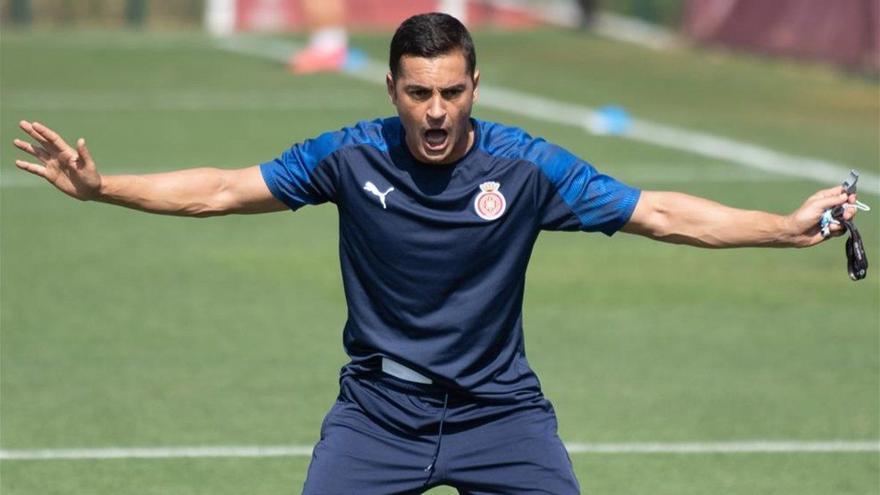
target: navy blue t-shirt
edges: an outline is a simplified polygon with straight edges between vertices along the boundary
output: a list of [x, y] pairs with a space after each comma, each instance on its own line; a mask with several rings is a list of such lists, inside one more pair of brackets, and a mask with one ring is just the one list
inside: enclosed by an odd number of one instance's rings
[[294, 210], [307, 204], [336, 203], [339, 216], [339, 253], [348, 313], [343, 342], [351, 361], [342, 370], [343, 376], [375, 369], [381, 355], [393, 359], [445, 385], [480, 398], [504, 400], [526, 398], [540, 393], [540, 383], [526, 361], [522, 328], [522, 305], [526, 269], [536, 237], [541, 230], [600, 231], [610, 236], [629, 220], [641, 192], [596, 171], [592, 166], [563, 149], [515, 128], [473, 119], [475, 143], [465, 157], [451, 165], [424, 164], [414, 159], [405, 144], [403, 128], [398, 117], [363, 122], [292, 146], [277, 159], [261, 164], [262, 175], [273, 195]]

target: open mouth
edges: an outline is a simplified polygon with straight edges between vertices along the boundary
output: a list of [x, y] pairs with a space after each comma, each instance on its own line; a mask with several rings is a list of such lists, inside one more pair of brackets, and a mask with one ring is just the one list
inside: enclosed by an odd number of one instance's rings
[[424, 139], [427, 149], [435, 151], [441, 150], [446, 147], [448, 136], [448, 131], [441, 129], [429, 129], [424, 132]]

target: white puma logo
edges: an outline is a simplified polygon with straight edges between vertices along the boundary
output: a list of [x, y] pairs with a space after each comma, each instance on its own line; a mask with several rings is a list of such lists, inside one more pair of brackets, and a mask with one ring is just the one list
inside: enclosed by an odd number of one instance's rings
[[378, 197], [379, 197], [381, 204], [383, 209], [387, 209], [386, 206], [386, 196], [391, 192], [395, 190], [394, 187], [390, 187], [386, 192], [380, 192], [376, 185], [371, 182], [372, 181], [367, 181], [365, 184], [363, 189]]

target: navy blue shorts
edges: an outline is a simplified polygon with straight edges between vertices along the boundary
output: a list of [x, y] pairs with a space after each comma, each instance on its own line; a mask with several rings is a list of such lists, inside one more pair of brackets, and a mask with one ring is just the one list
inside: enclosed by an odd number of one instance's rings
[[417, 494], [439, 485], [453, 486], [462, 494], [547, 494], [560, 495], [579, 494], [579, 488], [569, 457], [557, 433], [557, 423], [552, 404], [542, 396], [512, 403], [476, 402], [471, 398], [451, 394], [438, 387], [407, 382], [378, 372], [367, 376], [347, 377], [342, 380], [338, 399], [327, 415], [321, 428], [321, 438], [314, 450], [304, 489], [305, 495], [362, 495]]

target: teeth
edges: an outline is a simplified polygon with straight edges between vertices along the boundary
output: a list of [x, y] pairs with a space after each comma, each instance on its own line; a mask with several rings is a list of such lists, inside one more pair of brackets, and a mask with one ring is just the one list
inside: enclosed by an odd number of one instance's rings
[[429, 144], [436, 145], [442, 144], [445, 140], [447, 135], [446, 131], [437, 129], [439, 130], [432, 129], [425, 132], [425, 137]]

